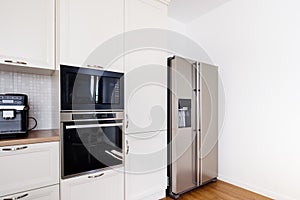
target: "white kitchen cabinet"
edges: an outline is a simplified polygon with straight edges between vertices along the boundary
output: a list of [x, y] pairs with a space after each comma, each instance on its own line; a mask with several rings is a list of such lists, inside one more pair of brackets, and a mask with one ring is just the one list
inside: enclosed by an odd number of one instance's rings
[[124, 200], [124, 168], [115, 168], [117, 169], [112, 169], [101, 172], [98, 172], [93, 174], [85, 175], [73, 178], [67, 179], [61, 181], [61, 200], [76, 200], [91, 199]]
[[59, 183], [59, 147], [58, 142], [50, 142], [48, 143], [42, 143], [25, 145], [11, 146], [0, 147], [0, 161], [1, 165], [0, 176], [0, 196], [8, 195], [37, 188], [53, 185]]
[[167, 187], [167, 131], [162, 131], [158, 133], [153, 133], [131, 134], [125, 136], [127, 149], [127, 153], [125, 157], [125, 172], [126, 200], [140, 200], [144, 199], [155, 200], [165, 197], [165, 191]]
[[142, 51], [136, 52], [126, 56], [127, 61], [131, 59], [130, 64], [127, 63], [125, 77], [125, 103], [126, 115], [128, 124], [126, 130], [126, 134], [149, 132], [154, 132], [167, 129], [167, 78], [166, 55], [154, 50], [144, 50]]
[[124, 42], [123, 38], [124, 26], [124, 0], [60, 0], [60, 63], [68, 65], [88, 67], [99, 69], [111, 70], [112, 71], [123, 72], [123, 58], [121, 56], [123, 52]]
[[162, 34], [152, 34], [151, 30], [146, 28], [166, 29], [167, 13], [167, 5], [157, 0], [127, 0], [125, 3], [125, 33], [124, 37], [125, 61], [125, 92], [126, 132], [126, 144], [128, 153], [125, 157], [125, 176], [126, 200], [136, 200], [143, 199], [156, 200], [164, 197], [167, 186], [167, 137], [166, 133], [167, 125], [167, 54], [160, 48], [165, 47], [166, 37]]
[[4, 65], [7, 68], [11, 68], [21, 66], [42, 69], [47, 69], [54, 70], [55, 68], [55, 0], [1, 0], [0, 13], [0, 22], [1, 26], [0, 37], [0, 63], [1, 69]]
[[[126, 130], [126, 134], [147, 132], [153, 131], [166, 130], [167, 126], [167, 55], [164, 51], [159, 49], [165, 46], [166, 39], [163, 34], [158, 36], [150, 33], [144, 28], [157, 28], [162, 29], [166, 28], [167, 12], [167, 5], [158, 0], [127, 0], [125, 6], [125, 33], [124, 37], [125, 41], [125, 100], [126, 119], [128, 123]], [[153, 40], [153, 43], [148, 41]]]
[[36, 200], [59, 200], [59, 185], [53, 185], [55, 186], [51, 186], [34, 190], [26, 191], [19, 193], [2, 197], [0, 197], [0, 200], [12, 200], [17, 199]]

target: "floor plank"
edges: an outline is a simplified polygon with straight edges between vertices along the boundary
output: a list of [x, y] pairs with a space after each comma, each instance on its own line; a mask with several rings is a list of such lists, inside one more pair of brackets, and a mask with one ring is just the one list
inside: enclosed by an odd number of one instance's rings
[[[178, 199], [180, 200], [269, 200], [271, 199], [260, 195], [244, 189], [225, 182], [219, 180], [216, 182], [214, 182], [187, 193], [183, 195]], [[168, 197], [164, 199], [162, 200], [172, 200], [172, 199]]]

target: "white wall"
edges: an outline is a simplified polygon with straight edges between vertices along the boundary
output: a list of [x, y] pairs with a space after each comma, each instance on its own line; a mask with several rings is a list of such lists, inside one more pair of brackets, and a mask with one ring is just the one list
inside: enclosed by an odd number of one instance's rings
[[187, 28], [188, 34], [204, 47], [208, 54], [216, 64], [220, 66], [220, 73], [223, 81], [226, 98], [226, 115], [219, 145], [219, 174], [222, 179], [276, 199], [300, 199], [299, 181], [300, 177], [300, 77], [300, 63], [299, 59], [300, 47], [300, 1], [296, 0], [231, 0], [231, 1], [190, 23]]
[[177, 20], [170, 17], [168, 17], [167, 26], [168, 29], [182, 34], [185, 35], [187, 34], [186, 24], [183, 23], [178, 21]]

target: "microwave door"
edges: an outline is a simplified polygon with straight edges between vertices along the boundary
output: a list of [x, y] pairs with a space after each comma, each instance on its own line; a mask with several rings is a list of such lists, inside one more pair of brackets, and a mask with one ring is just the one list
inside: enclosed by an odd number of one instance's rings
[[92, 75], [78, 74], [77, 75], [73, 85], [72, 100], [73, 103], [78, 104], [93, 104], [95, 101], [95, 76]]
[[99, 99], [100, 103], [105, 104], [112, 104], [110, 105], [116, 104], [120, 104], [120, 78], [116, 77], [104, 77], [106, 76], [102, 77], [99, 83], [98, 92], [100, 94]]
[[124, 84], [123, 75], [124, 74], [120, 73], [98, 70], [61, 65], [61, 106], [61, 110], [104, 110], [115, 109], [117, 110], [124, 109]]

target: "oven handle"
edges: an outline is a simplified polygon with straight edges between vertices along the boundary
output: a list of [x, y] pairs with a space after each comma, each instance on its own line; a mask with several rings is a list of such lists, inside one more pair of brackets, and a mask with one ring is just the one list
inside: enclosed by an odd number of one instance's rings
[[114, 123], [110, 124], [96, 124], [80, 125], [74, 125], [66, 126], [66, 129], [74, 129], [89, 128], [99, 128], [108, 127], [123, 126], [123, 123]]

